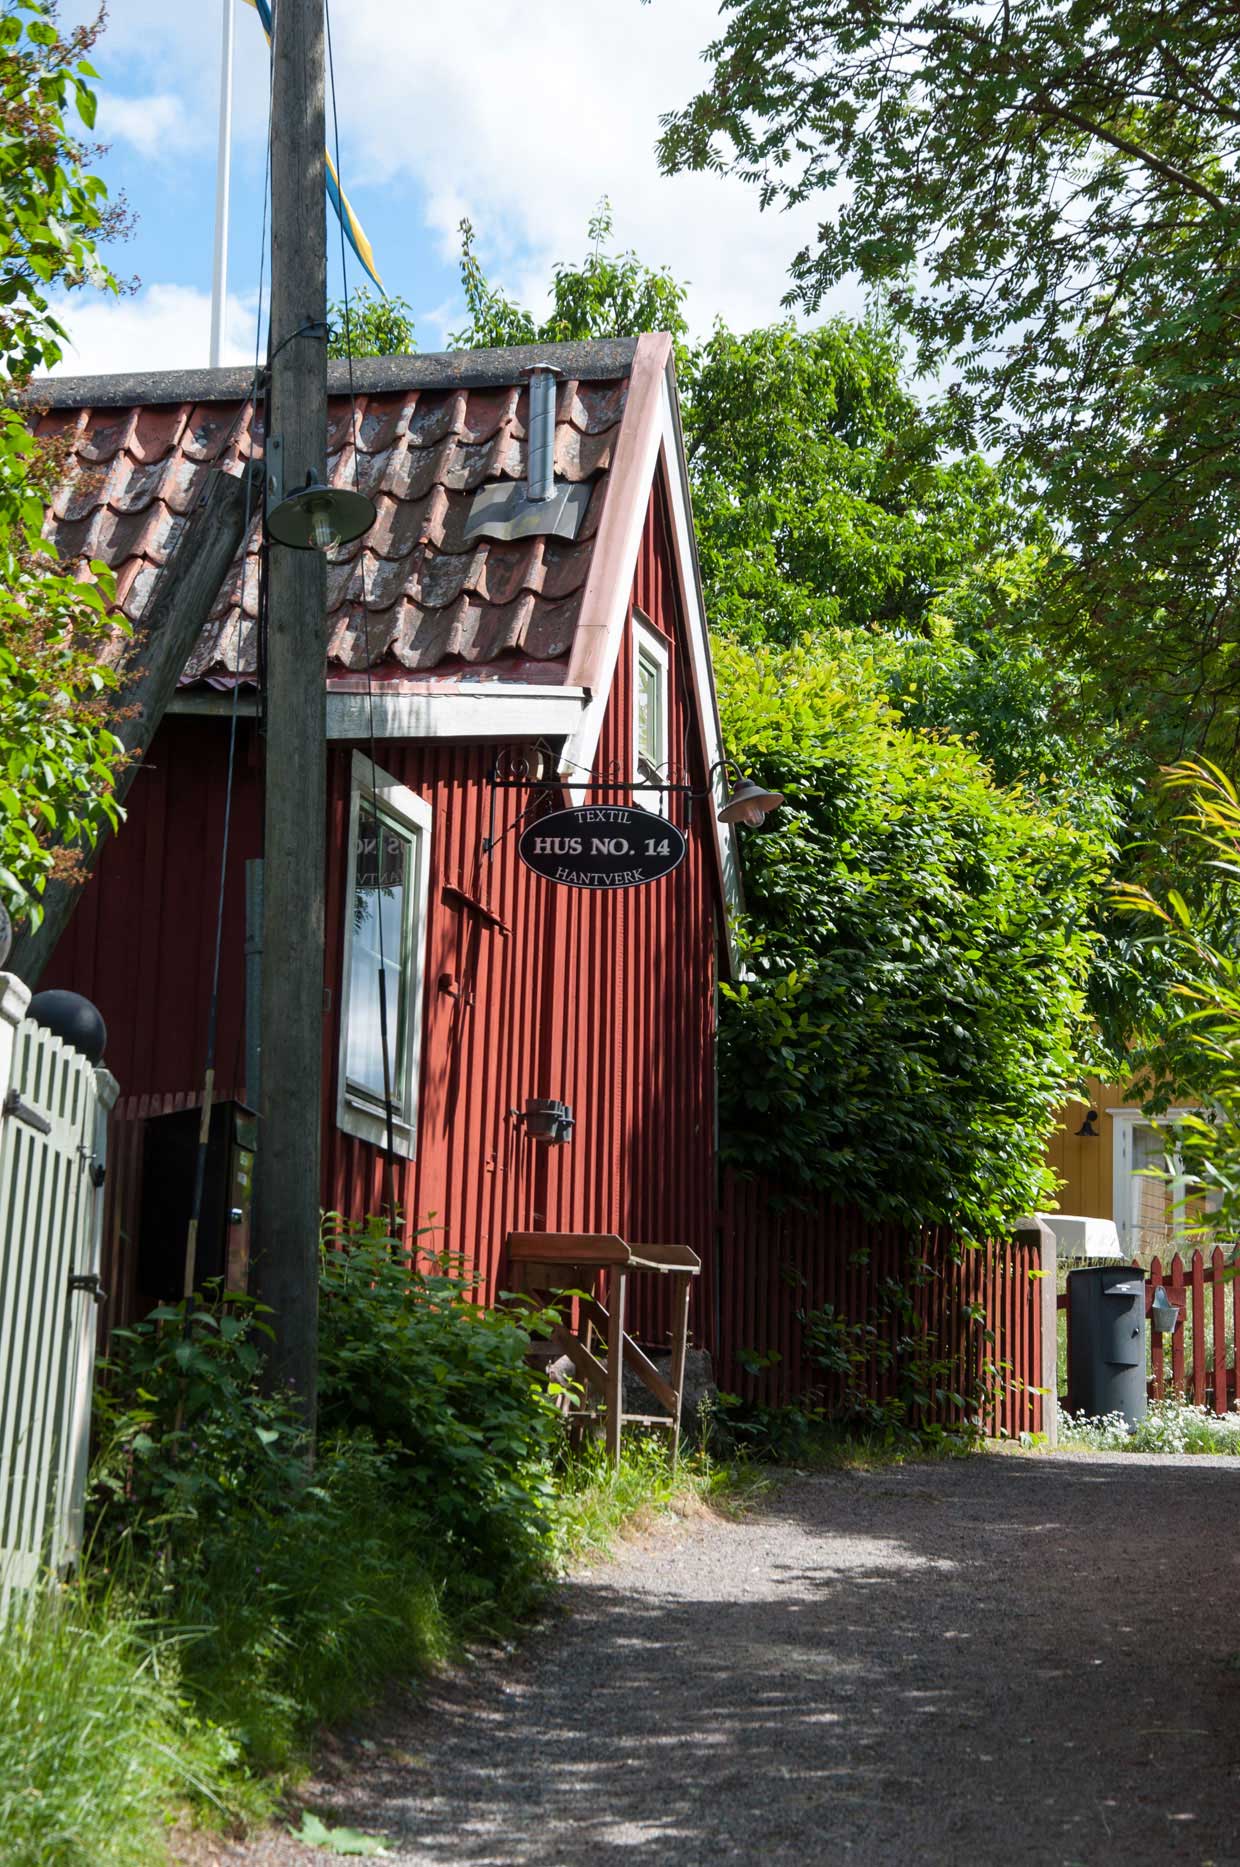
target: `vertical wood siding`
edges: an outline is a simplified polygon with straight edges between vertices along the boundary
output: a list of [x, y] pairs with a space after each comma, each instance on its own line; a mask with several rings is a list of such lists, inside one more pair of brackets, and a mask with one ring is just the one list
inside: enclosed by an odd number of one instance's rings
[[[1089, 1101], [1072, 1101], [1060, 1114], [1055, 1131], [1048, 1146], [1047, 1161], [1061, 1183], [1057, 1196], [1058, 1209], [1066, 1214], [1110, 1219], [1114, 1218], [1113, 1163], [1113, 1120], [1107, 1109], [1134, 1105], [1124, 1086], [1091, 1078], [1083, 1085]], [[1089, 1107], [1098, 1110], [1097, 1137], [1077, 1134]]]
[[[1043, 1431], [1040, 1266], [1035, 1246], [1020, 1241], [957, 1251], [949, 1233], [935, 1227], [914, 1234], [897, 1225], [866, 1220], [858, 1211], [822, 1200], [803, 1206], [785, 1205], [772, 1185], [724, 1175], [721, 1235], [721, 1317], [716, 1368], [721, 1387], [765, 1406], [810, 1400], [838, 1410], [848, 1398], [877, 1408], [911, 1391], [915, 1360], [942, 1364], [931, 1377], [927, 1399], [916, 1411], [924, 1421], [955, 1428], [974, 1416], [992, 1437]], [[847, 1329], [859, 1356], [845, 1381], [814, 1360], [806, 1319], [829, 1309]], [[911, 1339], [926, 1342], [926, 1351], [912, 1358], [899, 1345]], [[979, 1412], [967, 1401], [980, 1385], [987, 1397]]]
[[[518, 861], [516, 824], [530, 797], [520, 790], [495, 792], [495, 850], [486, 856], [496, 746], [383, 741], [376, 750], [380, 766], [430, 804], [433, 818], [417, 1161], [401, 1165], [400, 1190], [409, 1235], [427, 1226], [426, 1246], [463, 1255], [488, 1299], [503, 1285], [502, 1244], [509, 1230], [612, 1230], [633, 1241], [688, 1243], [705, 1268], [695, 1293], [695, 1333], [713, 1312], [714, 1221], [713, 1098], [715, 898], [707, 808], [672, 799], [669, 813], [689, 834], [683, 865], [663, 882], [610, 895], [560, 888], [535, 876]], [[108, 1064], [121, 1083], [129, 1113], [196, 1092], [202, 1073], [222, 825], [226, 724], [174, 715], [163, 724], [131, 793], [129, 822], [108, 846], [45, 979], [83, 992], [98, 1004], [109, 1026]], [[360, 1217], [381, 1204], [378, 1151], [337, 1129], [335, 1118], [352, 745], [329, 747], [326, 1005], [324, 1020], [323, 1198], [326, 1207]], [[261, 853], [261, 742], [248, 722], [241, 729], [229, 860], [216, 1093], [244, 1093], [244, 861]], [[707, 778], [688, 688], [686, 641], [660, 493], [649, 509], [631, 598], [669, 640], [672, 758], [699, 789]], [[626, 630], [593, 774], [600, 779], [632, 777], [632, 630]], [[513, 1113], [532, 1095], [569, 1102], [578, 1123], [567, 1147], [532, 1143]], [[118, 1197], [108, 1236], [116, 1288], [123, 1292], [134, 1205]], [[659, 1345], [670, 1328], [661, 1293], [638, 1294], [637, 1331]], [[505, 923], [507, 937], [443, 889], [459, 889]], [[130, 1182], [138, 1168], [133, 1142], [118, 1151]]]

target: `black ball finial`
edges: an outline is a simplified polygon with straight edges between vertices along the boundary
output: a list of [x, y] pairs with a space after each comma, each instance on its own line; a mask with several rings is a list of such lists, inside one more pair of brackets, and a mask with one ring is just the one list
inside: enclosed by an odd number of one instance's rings
[[83, 996], [66, 990], [52, 989], [37, 993], [30, 1001], [27, 1016], [59, 1037], [93, 1064], [98, 1064], [103, 1057], [107, 1038], [106, 1025], [97, 1008]]

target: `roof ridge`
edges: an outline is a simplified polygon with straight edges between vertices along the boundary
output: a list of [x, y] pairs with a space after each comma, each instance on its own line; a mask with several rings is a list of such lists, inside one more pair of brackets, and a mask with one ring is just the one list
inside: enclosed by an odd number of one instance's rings
[[[637, 338], [583, 340], [576, 342], [358, 359], [353, 362], [352, 383], [357, 394], [419, 389], [440, 390], [512, 386], [535, 363], [551, 364], [565, 376], [585, 383], [629, 376], [638, 342]], [[97, 407], [235, 401], [246, 397], [252, 383], [253, 371], [247, 367], [34, 378], [15, 401], [45, 408]], [[341, 395], [349, 390], [349, 367], [343, 360], [328, 362], [328, 394]]]

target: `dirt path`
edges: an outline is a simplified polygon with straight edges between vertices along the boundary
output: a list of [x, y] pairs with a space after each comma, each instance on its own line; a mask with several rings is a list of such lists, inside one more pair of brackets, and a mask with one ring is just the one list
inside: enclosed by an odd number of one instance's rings
[[707, 1517], [650, 1539], [565, 1589], [565, 1613], [505, 1664], [443, 1682], [418, 1709], [387, 1717], [321, 1793], [338, 1818], [387, 1835], [398, 1867], [467, 1863], [474, 1867], [715, 1867], [715, 1863], [1047, 1863], [1240, 1863], [1240, 1461], [1062, 1455], [1051, 1458], [1004, 1456], [794, 1478], [737, 1523]]

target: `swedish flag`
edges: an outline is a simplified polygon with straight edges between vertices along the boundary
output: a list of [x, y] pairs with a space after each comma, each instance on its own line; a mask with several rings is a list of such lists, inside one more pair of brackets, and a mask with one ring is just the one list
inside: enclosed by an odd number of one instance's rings
[[[347, 238], [360, 263], [381, 293], [384, 289], [377, 271], [372, 247], [346, 196], [340, 186], [338, 175], [329, 149], [326, 153], [327, 175], [327, 194]], [[269, 0], [246, 0], [258, 13], [270, 45], [272, 31], [272, 18]]]

